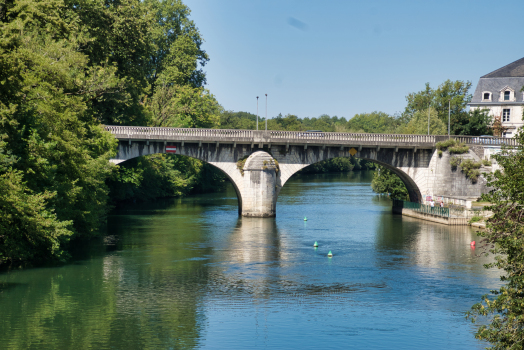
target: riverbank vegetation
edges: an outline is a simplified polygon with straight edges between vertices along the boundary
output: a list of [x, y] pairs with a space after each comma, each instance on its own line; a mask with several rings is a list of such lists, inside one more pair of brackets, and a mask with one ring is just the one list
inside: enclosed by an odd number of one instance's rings
[[[521, 349], [524, 342], [524, 197], [524, 181], [522, 181], [522, 170], [524, 166], [524, 133], [518, 133], [519, 145], [516, 150], [504, 150], [499, 154], [493, 156], [501, 168], [492, 174], [488, 174], [488, 185], [494, 189], [488, 194], [482, 196], [483, 201], [491, 203], [486, 208], [494, 213], [486, 222], [487, 230], [477, 232], [484, 238], [481, 242], [491, 254], [496, 255], [495, 261], [485, 267], [490, 268], [495, 267], [504, 271], [500, 279], [505, 283], [499, 289], [491, 291], [490, 295], [484, 295], [481, 302], [473, 306], [469, 316], [475, 322], [480, 315], [482, 322], [476, 333], [476, 338], [491, 343], [493, 349]], [[489, 317], [489, 324], [484, 324], [485, 317]]]
[[188, 19], [189, 9], [179, 1], [167, 2], [158, 0], [106, 2], [101, 0], [53, 0], [31, 1], [19, 0], [0, 2], [0, 264], [40, 263], [66, 258], [63, 248], [70, 240], [94, 235], [109, 209], [109, 197], [118, 200], [139, 196], [178, 195], [196, 187], [195, 183], [209, 172], [202, 164], [161, 156], [138, 160], [122, 167], [111, 166], [108, 160], [114, 155], [116, 143], [113, 137], [103, 129], [102, 124], [214, 127], [218, 126], [221, 109], [214, 97], [204, 88], [205, 75], [201, 67], [209, 60], [206, 52], [201, 48], [202, 40], [193, 22]]

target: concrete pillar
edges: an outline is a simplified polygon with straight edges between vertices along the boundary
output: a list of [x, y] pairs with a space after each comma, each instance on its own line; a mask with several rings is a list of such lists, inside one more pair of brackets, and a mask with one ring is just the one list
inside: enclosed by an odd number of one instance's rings
[[246, 161], [243, 169], [244, 173], [243, 180], [243, 187], [241, 191], [242, 201], [242, 216], [251, 217], [272, 217], [276, 216], [277, 184], [278, 168], [277, 163], [269, 153], [262, 151], [257, 151], [250, 155]]

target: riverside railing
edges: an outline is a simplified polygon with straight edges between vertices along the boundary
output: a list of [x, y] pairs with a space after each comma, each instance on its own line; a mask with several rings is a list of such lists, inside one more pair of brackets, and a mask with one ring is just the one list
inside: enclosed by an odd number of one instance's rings
[[233, 140], [245, 141], [250, 140], [256, 141], [261, 140], [265, 142], [292, 142], [296, 143], [311, 142], [321, 144], [326, 140], [326, 143], [343, 142], [353, 143], [364, 142], [412, 145], [422, 144], [429, 145], [434, 145], [438, 142], [445, 141], [451, 138], [468, 145], [495, 146], [518, 146], [517, 139], [507, 138], [464, 136], [422, 135], [402, 134], [381, 134], [359, 133], [318, 132], [296, 131], [264, 131], [229, 129], [172, 128], [164, 127], [115, 126], [105, 126], [106, 130], [121, 138], [150, 139], [175, 138], [179, 137], [187, 140], [192, 138], [196, 139]]
[[435, 215], [445, 217], [450, 217], [450, 209], [442, 207], [431, 207], [431, 206], [413, 202], [406, 201], [395, 199], [393, 199], [393, 206], [399, 208], [403, 208], [412, 210], [423, 213]]

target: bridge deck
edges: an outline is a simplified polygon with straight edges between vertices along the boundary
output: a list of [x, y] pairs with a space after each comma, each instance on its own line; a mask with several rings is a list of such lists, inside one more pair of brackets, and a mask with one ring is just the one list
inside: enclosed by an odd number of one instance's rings
[[[175, 142], [186, 141], [184, 142], [255, 144], [296, 145], [355, 146], [377, 146], [389, 148], [397, 147], [402, 148], [434, 148], [436, 143], [447, 140], [449, 136], [433, 135], [380, 134], [356, 133], [319, 132], [289, 131], [263, 131], [228, 129], [169, 128], [162, 127], [112, 126], [105, 126], [106, 130], [110, 131], [118, 140], [140, 141]], [[468, 145], [495, 146], [505, 145], [510, 146], [518, 146], [517, 139], [487, 137], [465, 136], [452, 136], [450, 137]]]

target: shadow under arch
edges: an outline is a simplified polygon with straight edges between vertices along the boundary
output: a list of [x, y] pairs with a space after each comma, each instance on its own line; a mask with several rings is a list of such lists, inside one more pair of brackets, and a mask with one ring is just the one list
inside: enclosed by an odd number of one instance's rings
[[138, 158], [152, 156], [159, 154], [165, 154], [166, 156], [185, 157], [195, 159], [207, 164], [220, 171], [221, 174], [225, 175], [228, 181], [232, 184], [236, 194], [238, 202], [238, 212], [240, 216], [242, 213], [242, 198], [240, 193], [240, 189], [238, 188], [237, 184], [231, 176], [225, 170], [214, 164], [206, 161], [197, 157], [193, 157], [189, 155], [178, 154], [172, 153], [174, 154], [168, 154], [164, 152], [158, 152], [154, 153], [146, 154], [139, 156], [130, 158], [114, 164], [118, 165], [129, 164], [130, 161], [137, 161]]
[[374, 159], [364, 158], [357, 158], [369, 161], [382, 166], [389, 170], [399, 177], [406, 187], [411, 202], [420, 203], [422, 202], [422, 195], [418, 186], [415, 182], [410, 176], [400, 169], [387, 163], [379, 161]]
[[[414, 180], [406, 173], [402, 170], [390, 164], [376, 159], [365, 157], [354, 157], [355, 159], [360, 159], [374, 163], [382, 166], [391, 171], [400, 178], [406, 187], [411, 202], [422, 203], [422, 195], [420, 190], [418, 186]], [[302, 169], [308, 166], [336, 158], [344, 158], [349, 159], [353, 157], [351, 157], [344, 156], [342, 157], [336, 155], [326, 158], [321, 158], [317, 161], [309, 164], [305, 164]], [[297, 170], [290, 178], [298, 173]]]

